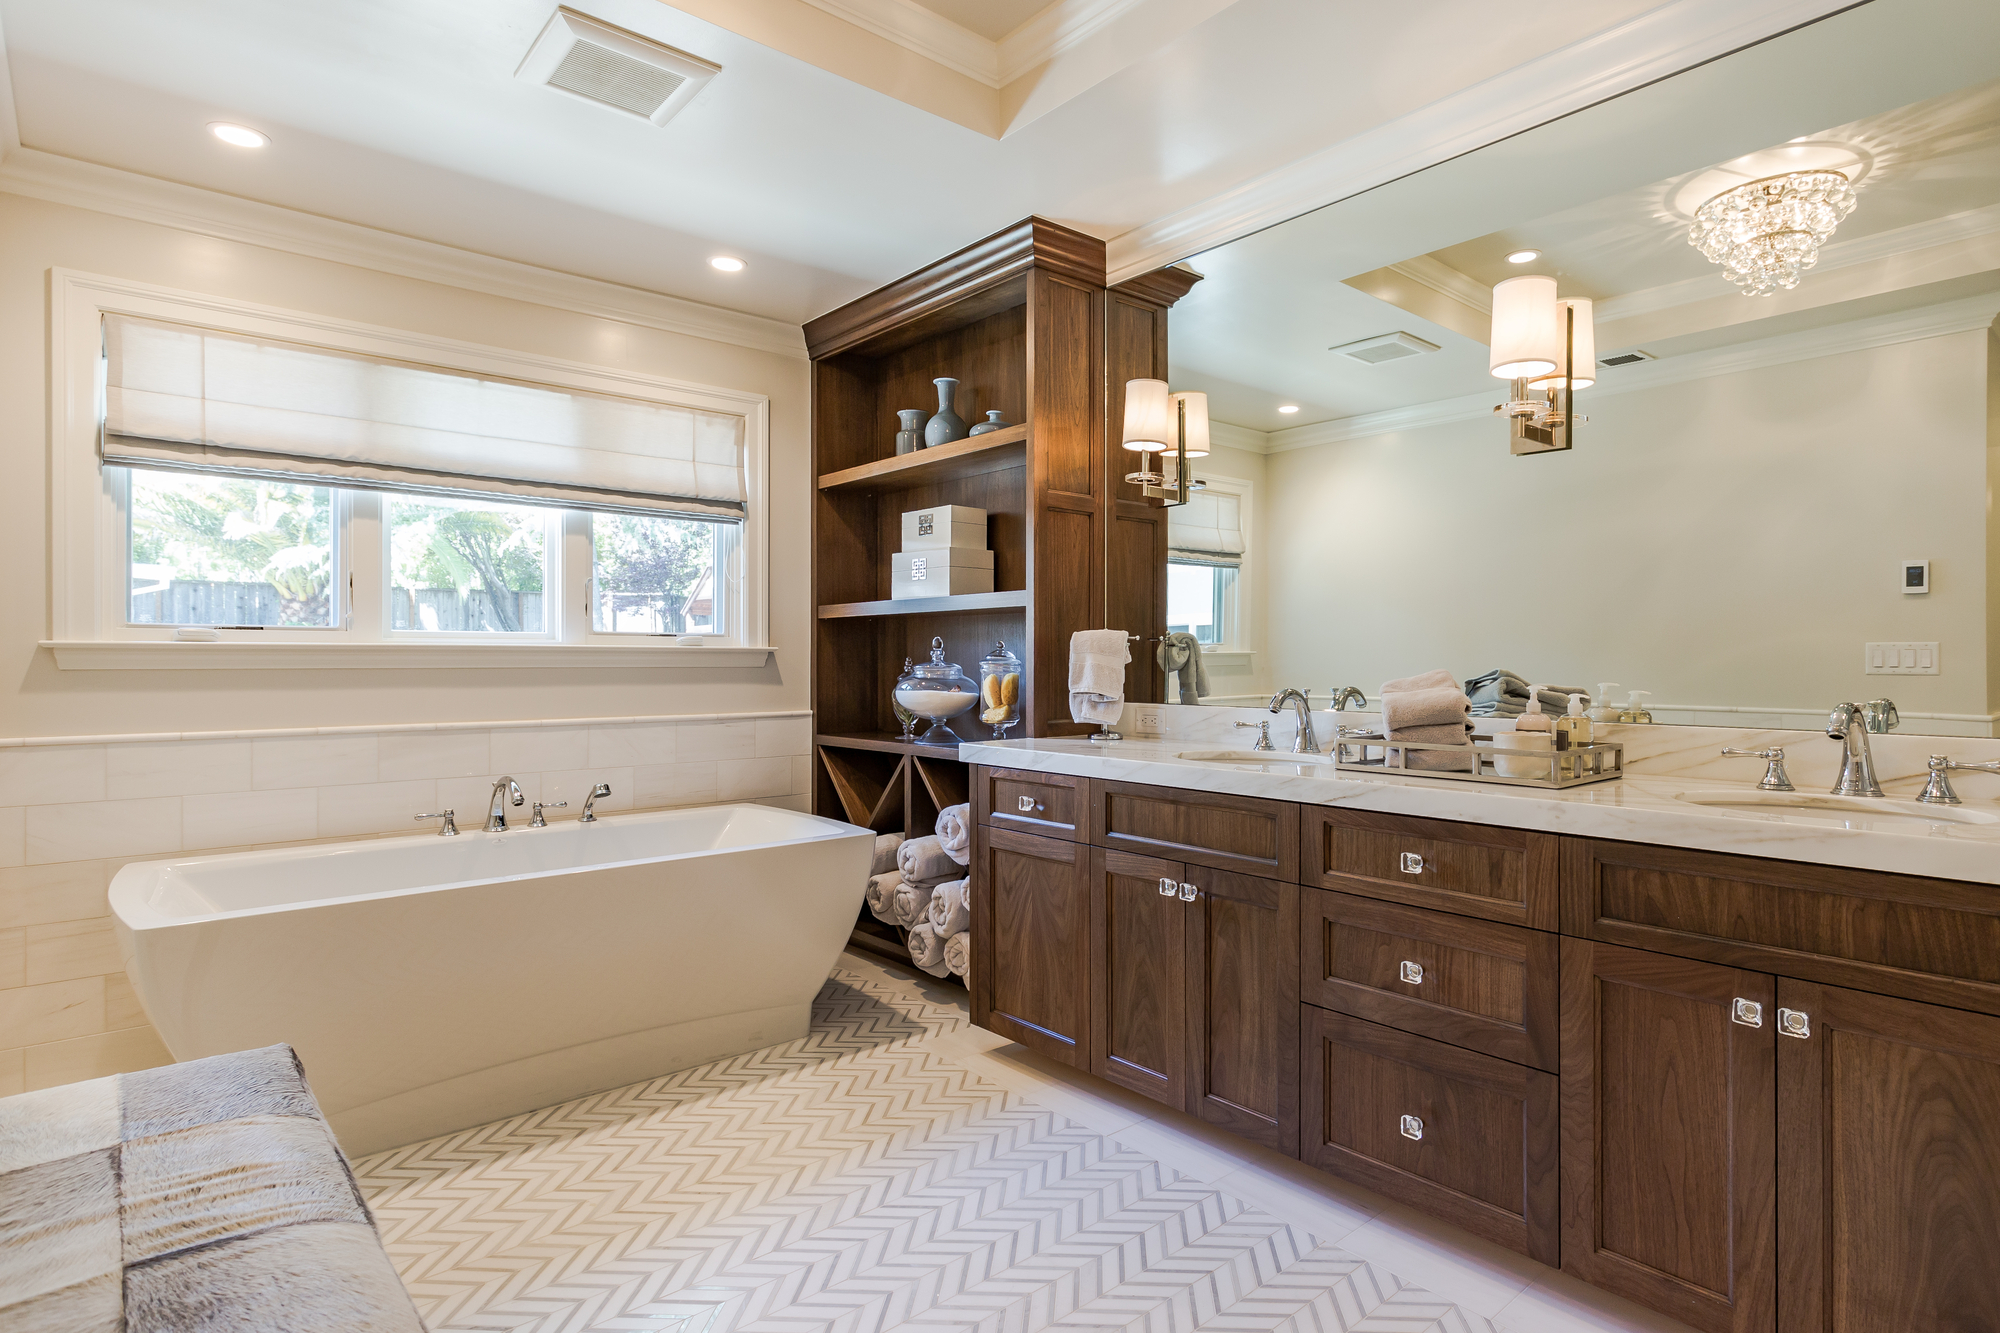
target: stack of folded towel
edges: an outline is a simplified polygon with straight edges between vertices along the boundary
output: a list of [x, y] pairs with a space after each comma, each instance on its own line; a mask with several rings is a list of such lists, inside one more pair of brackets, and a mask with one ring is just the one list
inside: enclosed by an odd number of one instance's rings
[[[970, 963], [970, 877], [962, 873], [970, 859], [970, 803], [949, 807], [939, 813], [936, 836], [915, 841], [920, 850], [912, 854], [907, 874], [942, 873], [950, 877], [921, 888], [922, 908], [913, 919], [901, 922], [909, 927], [908, 945], [913, 964], [939, 978], [950, 972], [965, 977]], [[898, 907], [915, 905], [920, 891], [909, 891], [906, 899], [899, 898]], [[936, 846], [935, 857], [924, 843]]]
[[[1470, 715], [1477, 717], [1517, 717], [1526, 713], [1532, 687], [1529, 681], [1515, 673], [1502, 669], [1495, 669], [1465, 682], [1465, 690], [1470, 702]], [[1563, 715], [1567, 711], [1568, 697], [1573, 694], [1583, 694], [1587, 706], [1590, 702], [1588, 692], [1578, 687], [1543, 686], [1540, 695], [1542, 711], [1553, 716]]]
[[[1381, 686], [1380, 701], [1383, 732], [1389, 740], [1423, 744], [1469, 746], [1468, 697], [1449, 672], [1438, 670], [1386, 683]], [[1471, 771], [1471, 758], [1429, 750], [1412, 750], [1404, 752], [1404, 765], [1409, 768], [1448, 771]]]
[[1079, 723], [1094, 723], [1108, 726], [1117, 722], [1123, 710], [1125, 669], [1130, 660], [1128, 635], [1122, 630], [1105, 629], [1077, 631], [1071, 636], [1068, 681], [1068, 689], [1073, 720]]

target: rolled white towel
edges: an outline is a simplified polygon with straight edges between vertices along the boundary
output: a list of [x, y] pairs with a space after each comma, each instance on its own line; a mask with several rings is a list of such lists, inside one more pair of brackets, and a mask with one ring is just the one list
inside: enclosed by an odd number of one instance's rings
[[933, 892], [928, 904], [927, 919], [941, 935], [950, 936], [963, 933], [970, 928], [971, 920], [969, 910], [969, 879], [960, 879], [940, 885]]
[[871, 913], [881, 920], [890, 924], [899, 924], [895, 914], [895, 896], [902, 883], [899, 873], [892, 870], [871, 877], [866, 893], [866, 903]]
[[969, 802], [941, 809], [936, 823], [935, 832], [945, 853], [960, 866], [969, 866], [971, 822]]
[[932, 886], [961, 876], [962, 866], [944, 850], [938, 837], [930, 836], [905, 841], [897, 850], [898, 867], [906, 883]]
[[950, 935], [946, 942], [944, 952], [944, 962], [951, 972], [961, 977], [968, 976], [971, 962], [970, 946], [971, 942], [969, 933], [960, 932]]
[[926, 921], [928, 907], [936, 886], [928, 884], [914, 884], [906, 881], [894, 890], [892, 901], [893, 919], [895, 924], [912, 928]]
[[902, 833], [886, 833], [878, 836], [875, 840], [871, 876], [878, 875], [897, 869], [897, 850], [906, 839]]
[[914, 964], [934, 976], [943, 977], [950, 971], [944, 961], [946, 949], [945, 942], [928, 923], [924, 922], [911, 928], [908, 940], [908, 947]]

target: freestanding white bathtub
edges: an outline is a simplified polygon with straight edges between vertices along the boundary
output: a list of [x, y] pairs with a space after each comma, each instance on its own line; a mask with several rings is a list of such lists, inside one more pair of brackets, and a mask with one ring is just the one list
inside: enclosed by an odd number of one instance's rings
[[350, 1155], [376, 1151], [787, 1040], [807, 1032], [810, 1005], [848, 937], [867, 882], [874, 835], [854, 826], [765, 806], [702, 807], [446, 838], [434, 835], [141, 863], [120, 870], [109, 893], [125, 966], [149, 1017], [179, 1061], [287, 1041], [298, 1050], [320, 1103]]

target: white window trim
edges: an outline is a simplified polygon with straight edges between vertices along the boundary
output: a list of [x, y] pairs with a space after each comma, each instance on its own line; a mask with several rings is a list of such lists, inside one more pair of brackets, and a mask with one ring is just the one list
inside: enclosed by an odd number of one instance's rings
[[1244, 550], [1230, 589], [1225, 595], [1224, 624], [1230, 635], [1224, 643], [1202, 646], [1203, 657], [1212, 662], [1231, 665], [1247, 664], [1255, 657], [1251, 646], [1257, 639], [1256, 628], [1250, 624], [1250, 609], [1256, 605], [1253, 594], [1255, 576], [1254, 485], [1249, 480], [1208, 474], [1196, 463], [1191, 469], [1196, 477], [1205, 483], [1207, 490], [1239, 497], [1239, 524], [1244, 540]]
[[[50, 647], [61, 669], [143, 669], [418, 666], [436, 667], [631, 666], [640, 663], [761, 666], [769, 662], [768, 470], [769, 399], [765, 396], [59, 268], [51, 269], [50, 424]], [[551, 555], [551, 634], [528, 640], [392, 634], [383, 626], [356, 624], [344, 633], [310, 629], [264, 631], [212, 643], [175, 642], [171, 627], [132, 627], [125, 624], [122, 483], [102, 469], [98, 457], [100, 328], [106, 313], [157, 319], [383, 357], [741, 416], [745, 421], [746, 512], [741, 535], [742, 620], [728, 636], [689, 647], [592, 629], [587, 607], [592, 565], [586, 516], [566, 510]], [[387, 578], [370, 540], [379, 530], [379, 502], [355, 492], [350, 539], [337, 555], [342, 577]]]

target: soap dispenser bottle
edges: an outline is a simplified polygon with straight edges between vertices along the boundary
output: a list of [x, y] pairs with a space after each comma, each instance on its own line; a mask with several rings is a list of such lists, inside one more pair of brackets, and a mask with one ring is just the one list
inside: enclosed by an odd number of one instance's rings
[[1628, 693], [1628, 702], [1618, 717], [1618, 722], [1632, 724], [1650, 724], [1654, 721], [1651, 715], [1646, 709], [1643, 701], [1651, 696], [1649, 691], [1633, 690]]
[[1622, 687], [1617, 682], [1602, 682], [1597, 685], [1597, 690], [1593, 698], [1592, 705], [1587, 711], [1588, 719], [1598, 723], [1611, 723], [1619, 721], [1620, 707], [1612, 702], [1611, 695]]
[[[1556, 747], [1550, 718], [1541, 712], [1540, 695], [1545, 686], [1531, 686], [1527, 711], [1515, 720], [1514, 730], [1510, 736], [1496, 736], [1497, 748], [1510, 750], [1551, 751]], [[1528, 778], [1545, 777], [1549, 772], [1549, 765], [1530, 756], [1495, 755], [1494, 760], [1495, 768], [1501, 776]]]
[[[1567, 714], [1554, 722], [1555, 749], [1559, 752], [1593, 744], [1594, 724], [1584, 709], [1584, 695], [1572, 694], [1568, 696]], [[1577, 760], [1566, 758], [1561, 761], [1561, 777], [1568, 778], [1576, 775]]]

